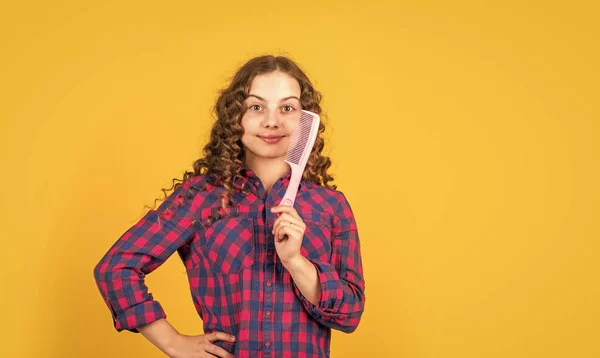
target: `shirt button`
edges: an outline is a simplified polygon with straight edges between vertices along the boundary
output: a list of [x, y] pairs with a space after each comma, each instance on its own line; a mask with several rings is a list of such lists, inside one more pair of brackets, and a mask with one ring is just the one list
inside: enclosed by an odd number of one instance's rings
[[265, 346], [268, 347], [270, 347], [271, 344], [268, 340], [266, 343], [265, 341]]
[[271, 287], [272, 286], [272, 282], [271, 281], [267, 281], [266, 284], [267, 287]]
[[269, 257], [273, 256], [273, 251], [269, 250], [268, 252], [267, 250], [267, 254]]
[[271, 311], [267, 311], [265, 312], [266, 316], [270, 316], [271, 315]]

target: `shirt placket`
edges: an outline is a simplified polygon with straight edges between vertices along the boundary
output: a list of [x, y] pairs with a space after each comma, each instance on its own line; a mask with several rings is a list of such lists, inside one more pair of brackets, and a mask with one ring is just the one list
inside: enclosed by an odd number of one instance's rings
[[265, 274], [263, 289], [264, 289], [263, 324], [263, 334], [264, 340], [263, 345], [264, 357], [267, 358], [273, 357], [274, 338], [273, 323], [273, 299], [275, 282], [276, 254], [274, 242], [269, 234], [272, 229], [272, 225], [274, 221], [274, 217], [269, 210], [274, 206], [276, 206], [272, 192], [267, 196], [264, 208], [265, 212], [264, 219], [265, 217], [264, 233], [265, 241], [266, 257], [264, 270]]
[[286, 178], [280, 180], [274, 184], [268, 195], [266, 193], [258, 178], [254, 177], [254, 186], [256, 191], [256, 195], [263, 200], [263, 233], [261, 243], [262, 248], [261, 253], [266, 251], [266, 258], [264, 261], [264, 280], [261, 289], [263, 289], [264, 297], [262, 313], [262, 325], [263, 341], [262, 343], [263, 357], [268, 358], [274, 357], [273, 351], [275, 347], [274, 322], [274, 315], [273, 306], [275, 290], [276, 266], [277, 259], [274, 238], [271, 232], [277, 215], [270, 212], [272, 207], [277, 206], [283, 194], [278, 191], [284, 191], [287, 186], [287, 182]]

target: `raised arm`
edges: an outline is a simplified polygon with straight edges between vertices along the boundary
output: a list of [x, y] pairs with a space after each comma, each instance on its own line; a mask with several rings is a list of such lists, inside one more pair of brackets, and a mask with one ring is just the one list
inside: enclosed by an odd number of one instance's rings
[[365, 290], [359, 237], [357, 227], [350, 205], [344, 195], [340, 193], [339, 203], [336, 210], [336, 216], [331, 239], [332, 253], [330, 262], [309, 260], [315, 267], [318, 280], [319, 292], [316, 304], [311, 303], [302, 293], [297, 284], [294, 281], [294, 290], [311, 316], [325, 326], [348, 333], [353, 332], [357, 327], [364, 310], [365, 300]]

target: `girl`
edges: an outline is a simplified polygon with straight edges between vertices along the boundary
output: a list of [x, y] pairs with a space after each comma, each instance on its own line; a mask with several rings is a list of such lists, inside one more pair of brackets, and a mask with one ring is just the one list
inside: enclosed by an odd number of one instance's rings
[[[151, 208], [143, 218], [120, 237], [96, 265], [94, 273], [98, 287], [112, 314], [116, 330], [139, 332], [170, 357], [298, 357], [329, 357], [331, 329], [352, 333], [359, 323], [365, 304], [364, 282], [357, 226], [350, 206], [344, 194], [328, 183], [334, 179], [326, 172], [332, 161], [322, 155], [324, 124], [320, 124], [319, 133], [309, 159], [293, 206], [279, 206], [290, 180], [291, 169], [284, 159], [302, 109], [320, 114], [321, 94], [315, 90], [306, 75], [293, 61], [285, 57], [261, 56], [250, 60], [237, 71], [228, 87], [221, 91], [215, 107], [216, 119], [209, 142], [203, 149], [204, 157], [194, 162], [194, 172], [185, 172], [183, 178], [172, 186], [173, 191], [156, 210]], [[181, 334], [168, 323], [164, 309], [148, 291], [143, 279], [176, 251], [185, 265], [194, 305], [203, 322], [205, 335], [194, 336]]]

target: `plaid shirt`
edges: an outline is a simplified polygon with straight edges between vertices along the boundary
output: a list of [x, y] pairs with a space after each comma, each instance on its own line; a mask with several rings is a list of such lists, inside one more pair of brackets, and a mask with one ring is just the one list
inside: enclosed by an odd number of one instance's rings
[[[190, 199], [183, 200], [191, 186], [199, 188], [206, 184], [205, 176], [196, 176], [188, 179], [155, 210], [151, 210], [117, 240], [95, 267], [94, 274], [99, 289], [112, 314], [116, 330], [138, 332], [136, 328], [166, 317], [164, 310], [148, 291], [143, 279], [177, 251], [186, 268], [194, 305], [204, 325], [204, 332], [222, 331], [234, 335], [235, 343], [220, 341], [214, 343], [239, 357], [329, 357], [331, 328], [349, 333], [354, 331], [359, 323], [365, 305], [364, 282], [357, 226], [350, 206], [343, 193], [309, 182], [301, 181], [294, 207], [307, 226], [300, 251], [317, 269], [321, 292], [316, 307], [304, 297], [277, 256], [271, 231], [277, 216], [269, 209], [279, 204], [289, 183], [291, 171], [279, 179], [267, 194], [260, 180], [252, 170], [246, 168], [242, 171], [243, 185], [250, 193], [235, 192], [226, 217], [220, 207], [220, 196], [226, 190], [222, 187], [209, 185], [202, 191], [194, 190]], [[169, 206], [176, 201], [181, 205], [173, 210]]]

